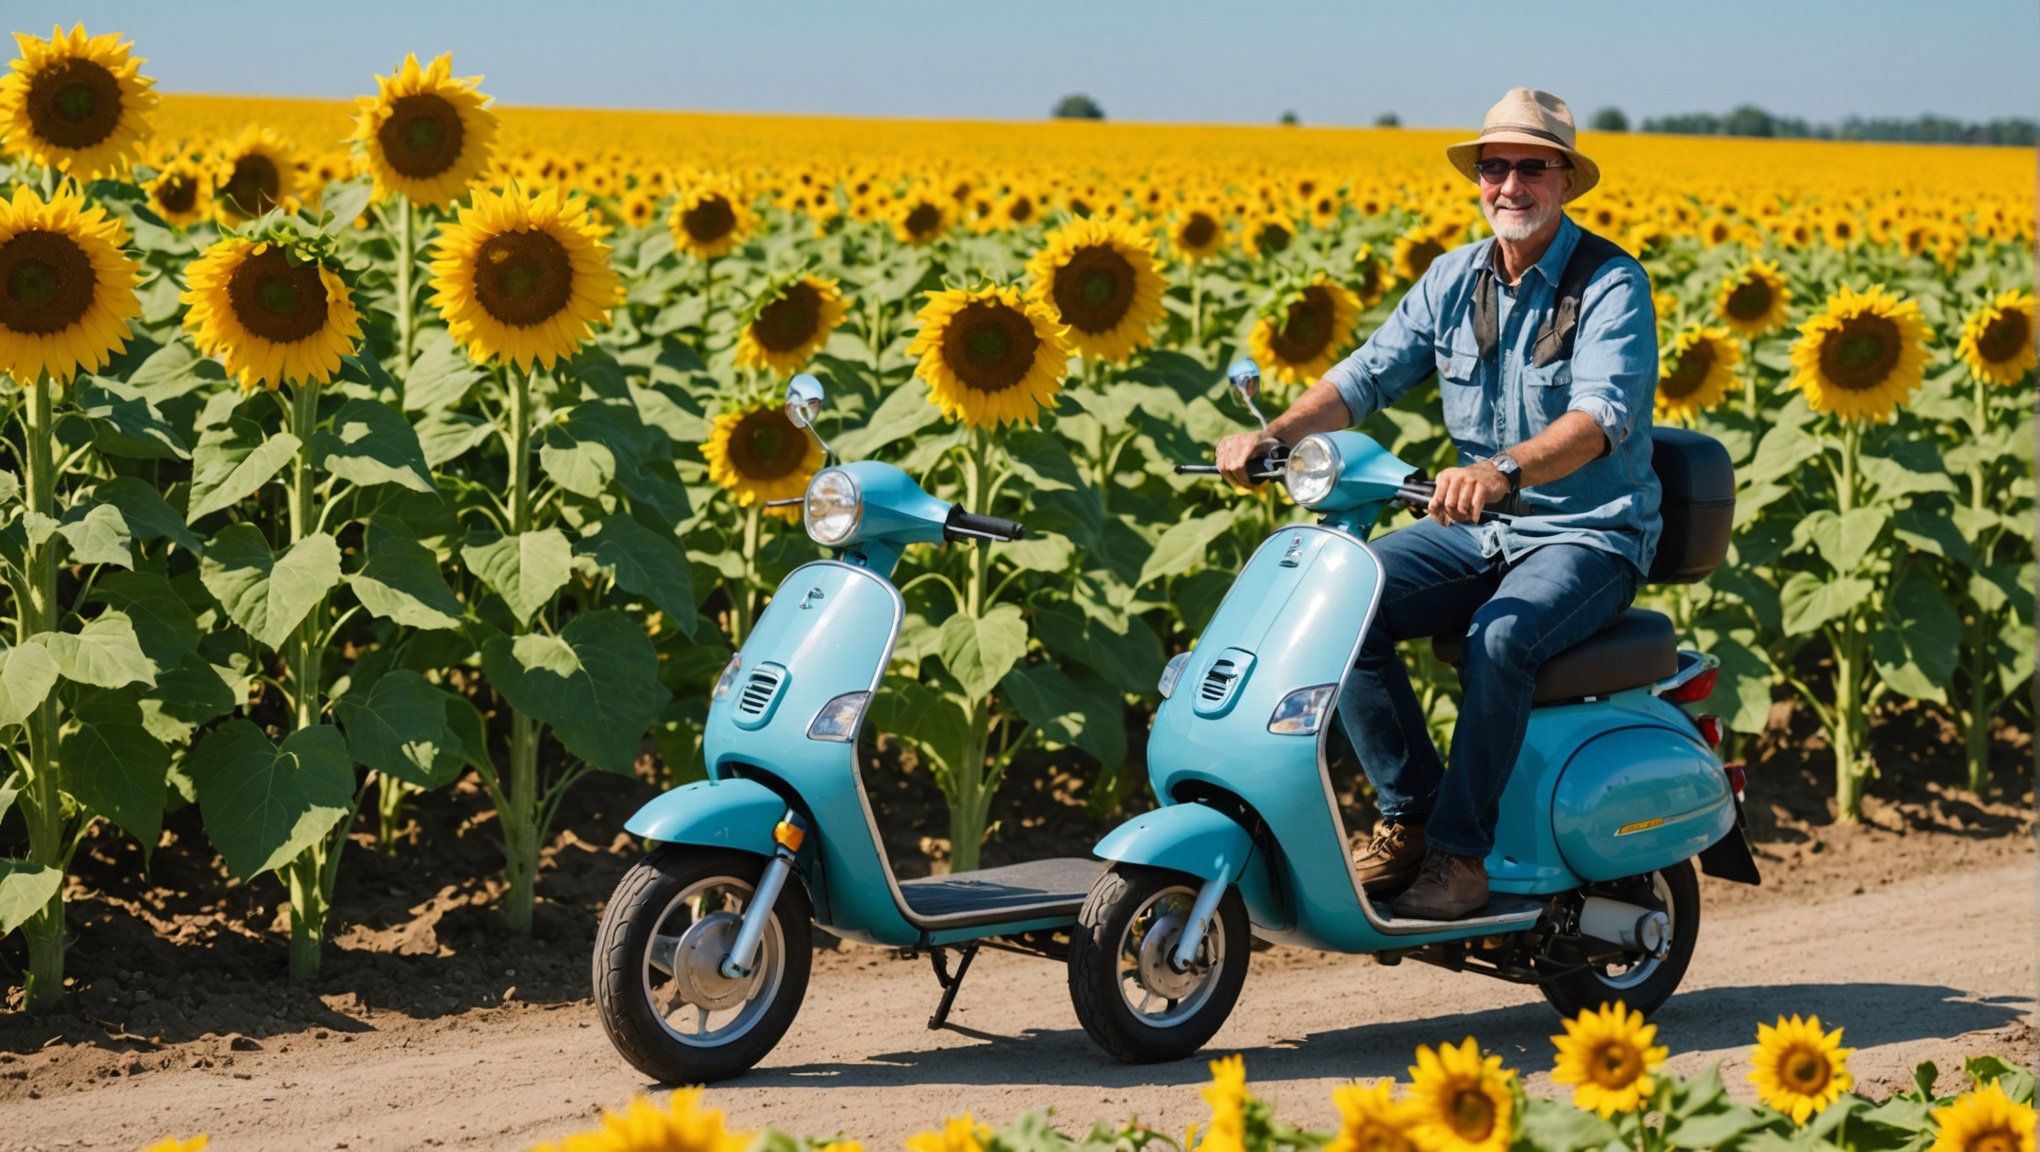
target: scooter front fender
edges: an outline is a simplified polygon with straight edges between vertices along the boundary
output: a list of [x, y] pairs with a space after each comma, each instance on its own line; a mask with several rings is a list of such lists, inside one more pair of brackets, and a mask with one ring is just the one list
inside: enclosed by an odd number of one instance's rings
[[1184, 803], [1157, 809], [1127, 821], [1105, 836], [1093, 849], [1095, 855], [1111, 861], [1175, 870], [1208, 881], [1223, 872], [1235, 883], [1244, 873], [1254, 846], [1244, 827], [1223, 813], [1202, 804]]
[[770, 856], [774, 851], [773, 828], [788, 808], [785, 800], [758, 782], [738, 777], [727, 777], [717, 780], [693, 782], [665, 792], [639, 809], [624, 825], [629, 833], [654, 841], [736, 849]]

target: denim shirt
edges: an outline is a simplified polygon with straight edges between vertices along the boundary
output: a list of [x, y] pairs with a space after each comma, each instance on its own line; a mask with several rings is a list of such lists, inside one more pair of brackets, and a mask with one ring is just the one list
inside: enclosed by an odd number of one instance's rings
[[1609, 451], [1566, 477], [1523, 489], [1523, 498], [1548, 515], [1463, 528], [1479, 534], [1482, 554], [1514, 560], [1542, 544], [1570, 541], [1617, 553], [1646, 574], [1661, 536], [1660, 486], [1653, 470], [1650, 431], [1658, 372], [1656, 325], [1648, 278], [1639, 263], [1622, 256], [1600, 267], [1583, 292], [1573, 357], [1538, 368], [1531, 362], [1536, 333], [1556, 304], [1557, 284], [1583, 232], [1563, 216], [1560, 230], [1543, 256], [1513, 288], [1496, 279], [1499, 346], [1489, 361], [1480, 360], [1473, 317], [1476, 271], [1493, 258], [1493, 239], [1460, 247], [1437, 258], [1372, 338], [1325, 374], [1339, 390], [1354, 424], [1393, 403], [1435, 372], [1439, 377], [1444, 420], [1464, 467], [1531, 439], [1566, 412], [1583, 411], [1605, 432]]

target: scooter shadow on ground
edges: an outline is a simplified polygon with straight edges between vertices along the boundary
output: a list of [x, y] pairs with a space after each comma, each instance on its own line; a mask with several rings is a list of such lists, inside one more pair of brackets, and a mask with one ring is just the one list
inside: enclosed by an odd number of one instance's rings
[[[1792, 1014], [1819, 1015], [1824, 1025], [1844, 1027], [1846, 1044], [1867, 1048], [1987, 1030], [2011, 1024], [2031, 1012], [2033, 1001], [2009, 996], [1976, 1001], [1957, 988], [1927, 984], [1859, 983], [1725, 986], [1687, 991], [1660, 1010], [1654, 1021], [1672, 1054], [1732, 1052], [1754, 1046], [1757, 1023]], [[743, 1087], [874, 1088], [940, 1084], [1078, 1086], [1112, 1089], [1158, 1084], [1198, 1085], [1210, 1078], [1204, 1060], [1130, 1066], [1114, 1061], [1088, 1042], [1080, 1028], [1028, 1029], [1012, 1036], [983, 1032], [952, 1024], [948, 1028], [982, 1042], [972, 1047], [913, 1048], [872, 1055], [861, 1061], [756, 1066], [745, 1078]], [[1537, 1001], [1500, 1008], [1413, 1020], [1382, 1021], [1306, 1033], [1299, 1037], [1240, 1047], [1213, 1043], [1210, 1056], [1243, 1053], [1255, 1081], [1311, 1080], [1325, 1077], [1406, 1079], [1417, 1046], [1452, 1043], [1471, 1035], [1523, 1075], [1551, 1072], [1555, 1053], [1549, 1037], [1559, 1030], [1547, 1005]], [[1935, 1055], [1946, 1066], [1966, 1054], [1952, 1049]]]

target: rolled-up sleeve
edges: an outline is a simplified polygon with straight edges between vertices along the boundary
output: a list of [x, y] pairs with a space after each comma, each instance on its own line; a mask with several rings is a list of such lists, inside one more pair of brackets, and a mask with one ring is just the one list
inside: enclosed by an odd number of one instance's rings
[[1435, 370], [1435, 350], [1437, 326], [1436, 278], [1427, 273], [1401, 300], [1387, 321], [1358, 349], [1327, 371], [1324, 378], [1333, 383], [1347, 407], [1351, 424], [1357, 424], [1379, 410], [1394, 403]]
[[1596, 276], [1582, 296], [1580, 325], [1575, 338], [1569, 411], [1584, 412], [1602, 428], [1611, 451], [1647, 421], [1654, 405], [1658, 371], [1657, 329], [1648, 280], [1641, 267], [1628, 260], [1615, 260]]

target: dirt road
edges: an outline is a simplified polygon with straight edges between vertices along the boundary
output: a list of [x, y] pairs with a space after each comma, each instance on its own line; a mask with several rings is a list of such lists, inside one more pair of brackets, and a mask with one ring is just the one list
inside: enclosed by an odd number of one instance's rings
[[[447, 1019], [414, 1019], [392, 1011], [261, 1041], [200, 1040], [80, 1076], [80, 1052], [19, 1056], [0, 1072], [30, 1090], [0, 1105], [0, 1148], [136, 1148], [165, 1134], [212, 1133], [212, 1149], [412, 1149], [435, 1146], [517, 1149], [588, 1126], [603, 1106], [617, 1107], [649, 1086], [615, 1056], [585, 1003], [476, 1009]], [[1732, 1090], [1747, 1097], [1745, 1056], [1757, 1021], [1799, 1011], [1845, 1027], [1857, 1079], [1876, 1095], [1904, 1083], [1920, 1059], [1956, 1069], [1962, 1055], [1986, 1051], [2032, 1060], [2036, 874], [2030, 858], [1980, 872], [1933, 875], [1806, 903], [1780, 896], [1716, 902], [1682, 992], [1657, 1016], [1675, 1071], [1690, 1072], [1721, 1058]], [[963, 991], [950, 1030], [930, 1033], [923, 1024], [938, 992], [925, 965], [862, 949], [820, 955], [806, 1005], [790, 1036], [753, 1075], [710, 1092], [734, 1125], [860, 1137], [874, 1152], [965, 1108], [993, 1124], [1054, 1104], [1067, 1128], [1134, 1114], [1171, 1133], [1202, 1117], [1203, 1061], [1131, 1069], [1111, 1063], [1084, 1037], [1069, 1006], [1060, 965], [1007, 954], [982, 954]], [[1536, 991], [1411, 963], [1396, 967], [1280, 949], [1256, 955], [1241, 1003], [1209, 1052], [1244, 1052], [1253, 1088], [1293, 1124], [1329, 1125], [1329, 1088], [1351, 1078], [1403, 1076], [1415, 1045], [1474, 1036], [1525, 1073], [1530, 1090], [1549, 1093], [1553, 1015]], [[1704, 881], [1703, 896], [1726, 895], [1718, 882]]]

